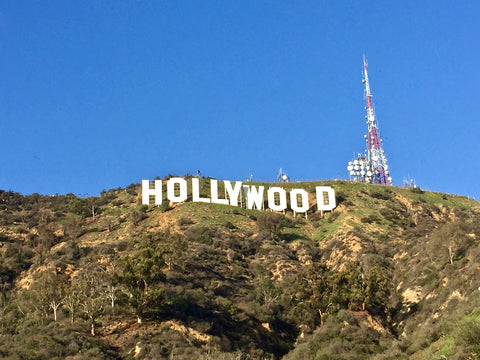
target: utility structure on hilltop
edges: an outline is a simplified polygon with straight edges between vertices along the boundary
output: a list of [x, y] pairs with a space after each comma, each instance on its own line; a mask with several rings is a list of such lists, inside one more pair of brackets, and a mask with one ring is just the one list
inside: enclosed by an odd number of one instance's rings
[[364, 136], [367, 144], [367, 147], [363, 156], [360, 153], [355, 160], [349, 162], [347, 168], [350, 180], [365, 183], [392, 185], [392, 179], [389, 174], [389, 169], [386, 156], [382, 146], [383, 140], [380, 139], [379, 133], [372, 102], [372, 96], [370, 88], [367, 70], [367, 62], [363, 54], [363, 82], [365, 86], [366, 109], [367, 113], [365, 117], [367, 120], [368, 133]]
[[282, 171], [282, 169], [281, 167], [277, 176], [277, 182], [280, 183], [287, 183], [291, 180], [290, 179], [287, 174]]

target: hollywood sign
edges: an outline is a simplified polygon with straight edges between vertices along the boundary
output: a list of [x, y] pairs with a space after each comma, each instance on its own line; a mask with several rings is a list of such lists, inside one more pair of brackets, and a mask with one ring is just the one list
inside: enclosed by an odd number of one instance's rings
[[[191, 178], [191, 187], [192, 201], [197, 202], [221, 204], [233, 206], [243, 206], [243, 200], [245, 200], [245, 207], [248, 209], [264, 210], [264, 198], [265, 186], [246, 185], [239, 181], [232, 182], [227, 180], [223, 180], [225, 193], [223, 198], [219, 196], [218, 180], [214, 179], [210, 179], [210, 197], [200, 197], [200, 178]], [[281, 187], [271, 187], [266, 190], [268, 208], [274, 211], [279, 211], [284, 212], [289, 208], [293, 211], [294, 215], [297, 213], [302, 213], [306, 214], [310, 207], [308, 192], [303, 189], [293, 189], [289, 191], [289, 197], [290, 201], [287, 200], [287, 190]], [[178, 203], [185, 202], [188, 197], [188, 184], [186, 179], [179, 177], [173, 177], [166, 181], [167, 200], [173, 203]], [[152, 183], [148, 180], [142, 180], [142, 203], [145, 205], [150, 205], [152, 199], [155, 205], [161, 205], [163, 200], [163, 180], [156, 180]], [[335, 194], [334, 190], [328, 186], [317, 186], [315, 189], [317, 210], [323, 212], [332, 210], [336, 207]], [[244, 199], [240, 194], [243, 188]]]

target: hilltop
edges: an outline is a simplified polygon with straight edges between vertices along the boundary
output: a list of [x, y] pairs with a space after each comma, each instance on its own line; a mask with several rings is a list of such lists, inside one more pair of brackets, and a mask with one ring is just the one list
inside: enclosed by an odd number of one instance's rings
[[[0, 357], [8, 359], [436, 359], [475, 359], [480, 357], [480, 282], [477, 275], [480, 269], [480, 203], [465, 197], [410, 189], [336, 181], [326, 182], [281, 184], [287, 188], [302, 188], [313, 194], [317, 185], [328, 185], [335, 189], [337, 206], [332, 213], [309, 212], [308, 217], [252, 210], [224, 205], [189, 202], [156, 206], [142, 205], [141, 184], [105, 191], [98, 197], [80, 198], [73, 195], [44, 196], [36, 194], [25, 196], [9, 191], [0, 191]], [[209, 179], [202, 179], [202, 196], [206, 195]]]

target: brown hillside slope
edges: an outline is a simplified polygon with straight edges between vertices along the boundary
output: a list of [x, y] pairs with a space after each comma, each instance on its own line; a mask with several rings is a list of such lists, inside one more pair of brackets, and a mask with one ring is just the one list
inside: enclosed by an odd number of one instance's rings
[[[336, 181], [327, 183], [335, 189], [338, 206], [331, 214], [310, 213], [307, 219], [214, 204], [187, 203], [157, 207], [140, 205], [140, 186], [135, 185], [102, 193], [98, 198], [81, 199], [71, 195], [49, 197], [37, 195], [23, 196], [10, 192], [0, 192], [0, 281], [0, 357], [15, 359], [33, 358], [178, 359], [271, 359], [382, 359], [475, 358], [480, 353], [477, 341], [480, 335], [479, 262], [480, 210], [478, 202], [458, 196]], [[313, 194], [316, 183], [285, 185], [305, 188]], [[204, 197], [208, 188], [208, 179], [202, 179]]]

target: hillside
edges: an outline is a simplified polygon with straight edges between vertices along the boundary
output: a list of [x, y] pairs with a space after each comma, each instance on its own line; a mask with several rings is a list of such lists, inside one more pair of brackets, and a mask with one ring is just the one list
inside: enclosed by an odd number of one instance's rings
[[[400, 359], [475, 359], [480, 358], [480, 267], [480, 203], [464, 197], [409, 189], [333, 181], [320, 183], [284, 184], [286, 188], [301, 187], [312, 193], [317, 185], [331, 185], [336, 192], [337, 208], [331, 213], [310, 212], [307, 218], [221, 205], [189, 202], [158, 206], [141, 205], [141, 186], [137, 184], [102, 192], [100, 197], [81, 198], [71, 195], [44, 196], [36, 194], [25, 196], [9, 191], [0, 191], [0, 357], [8, 359]], [[202, 196], [206, 196], [209, 180], [202, 179]]]

